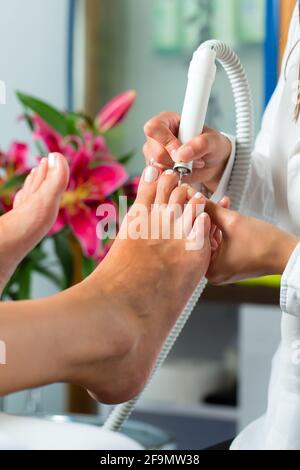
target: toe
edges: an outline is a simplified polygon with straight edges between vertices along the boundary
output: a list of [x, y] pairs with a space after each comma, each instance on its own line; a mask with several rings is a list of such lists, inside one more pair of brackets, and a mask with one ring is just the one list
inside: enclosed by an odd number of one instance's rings
[[206, 213], [201, 213], [196, 219], [193, 226], [188, 238], [189, 242], [189, 250], [201, 250], [205, 244], [210, 242], [210, 237], [211, 221], [209, 215]]
[[176, 205], [182, 206], [182, 212], [184, 207], [184, 206], [188, 201], [189, 198], [188, 193], [188, 187], [185, 185], [183, 185], [179, 187], [177, 186], [172, 192], [169, 199], [169, 206]]
[[19, 207], [22, 203], [23, 199], [23, 189], [19, 190], [21, 191], [18, 191], [14, 198], [13, 204], [13, 208], [15, 209]]
[[192, 228], [197, 217], [204, 212], [206, 201], [205, 197], [200, 192], [196, 192], [191, 188], [188, 189], [188, 194], [191, 198], [185, 208], [183, 214], [184, 233], [189, 234]]
[[179, 178], [178, 174], [174, 171], [170, 169], [170, 170], [165, 171], [161, 176], [158, 182], [156, 196], [155, 200], [155, 204], [168, 204], [173, 191], [178, 185]]
[[144, 171], [142, 176], [140, 182], [137, 195], [136, 203], [145, 205], [147, 207], [151, 207], [155, 200], [157, 188], [157, 184], [160, 174], [160, 170], [154, 166], [147, 166]]
[[34, 170], [31, 170], [31, 171], [26, 178], [24, 182], [23, 189], [25, 191], [29, 191], [30, 188], [32, 184], [34, 177]]
[[42, 158], [37, 168], [34, 169], [33, 174], [33, 178], [30, 186], [29, 191], [31, 194], [37, 191], [40, 187], [42, 183], [45, 179], [47, 175], [48, 167], [48, 163], [47, 158]]
[[21, 189], [16, 195], [14, 199], [14, 208], [18, 207], [21, 204], [26, 200], [31, 191], [31, 187], [33, 182], [34, 176], [34, 172], [32, 169], [31, 171], [27, 176]]
[[61, 196], [62, 192], [65, 191], [68, 184], [69, 178], [69, 167], [67, 162], [64, 156], [58, 153], [50, 154], [46, 163], [46, 174], [41, 184], [39, 189], [49, 197]]

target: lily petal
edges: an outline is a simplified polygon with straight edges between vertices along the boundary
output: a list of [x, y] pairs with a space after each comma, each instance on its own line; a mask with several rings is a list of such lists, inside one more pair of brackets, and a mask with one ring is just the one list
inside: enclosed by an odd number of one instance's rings
[[62, 138], [60, 135], [49, 126], [37, 115], [33, 116], [33, 121], [35, 125], [35, 130], [33, 134], [34, 138], [40, 138], [44, 143], [49, 151], [50, 152], [56, 152], [63, 153], [63, 149], [61, 144]]
[[91, 170], [90, 171], [89, 180], [88, 184], [90, 189], [90, 194], [88, 198], [89, 199], [93, 200], [109, 196], [122, 186], [128, 179], [128, 175], [123, 165], [116, 163], [111, 164], [104, 164]]
[[104, 106], [96, 118], [96, 127], [102, 132], [108, 131], [116, 126], [122, 122], [133, 105], [136, 99], [136, 92], [132, 90], [129, 90], [115, 97]]
[[87, 206], [84, 206], [77, 209], [75, 213], [67, 212], [68, 221], [74, 234], [79, 241], [82, 247], [83, 251], [86, 256], [97, 257], [102, 250], [102, 242], [98, 239], [97, 234], [97, 225], [99, 220], [96, 215], [96, 207], [92, 208]]
[[11, 144], [11, 145], [8, 152], [8, 164], [9, 162], [14, 165], [15, 173], [17, 174], [22, 173], [28, 171], [29, 167], [28, 158], [28, 145], [24, 143], [20, 142], [15, 142]]
[[51, 236], [59, 232], [64, 228], [67, 223], [67, 221], [65, 211], [64, 209], [61, 209], [58, 214], [57, 218], [54, 224], [49, 233], [49, 236]]

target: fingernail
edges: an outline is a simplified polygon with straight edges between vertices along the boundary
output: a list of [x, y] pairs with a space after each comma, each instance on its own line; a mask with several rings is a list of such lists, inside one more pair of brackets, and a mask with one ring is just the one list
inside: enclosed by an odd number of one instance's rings
[[171, 176], [174, 175], [174, 171], [171, 169], [169, 169], [165, 171], [165, 175]]
[[48, 156], [48, 162], [49, 168], [55, 168], [57, 160], [57, 157], [55, 153], [50, 153]]
[[171, 153], [171, 157], [175, 162], [176, 160], [177, 150], [172, 150]]
[[159, 173], [156, 167], [153, 166], [149, 166], [145, 169], [144, 174], [144, 180], [146, 183], [150, 183], [154, 182], [158, 179]]
[[36, 168], [32, 168], [31, 171], [31, 173], [33, 176], [36, 171]]
[[192, 148], [188, 145], [186, 145], [182, 147], [176, 152], [175, 159], [175, 161], [188, 161], [192, 160], [194, 156], [194, 152]]
[[203, 196], [203, 194], [199, 192], [197, 192], [194, 196], [195, 199], [201, 199]]
[[194, 164], [194, 168], [201, 169], [203, 169], [204, 168], [206, 164], [205, 164], [204, 160], [199, 160], [201, 161], [195, 161]]

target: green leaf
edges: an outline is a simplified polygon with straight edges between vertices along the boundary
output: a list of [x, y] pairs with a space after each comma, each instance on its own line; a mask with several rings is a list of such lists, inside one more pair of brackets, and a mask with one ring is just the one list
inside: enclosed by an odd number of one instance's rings
[[73, 256], [71, 250], [70, 245], [66, 231], [62, 231], [53, 236], [54, 245], [55, 251], [61, 265], [63, 271], [64, 277], [64, 288], [71, 287], [74, 277], [74, 265]]
[[0, 192], [1, 194], [6, 193], [6, 192], [22, 186], [25, 180], [27, 175], [25, 174], [21, 174], [23, 175], [17, 175], [12, 178], [4, 183], [0, 188]]
[[35, 265], [34, 270], [50, 280], [61, 290], [63, 290], [65, 287], [65, 281], [60, 276], [49, 270], [49, 268], [39, 265]]
[[28, 113], [25, 112], [24, 114], [24, 118], [29, 128], [33, 133], [34, 130], [34, 125], [33, 121], [31, 117]]
[[34, 264], [39, 263], [47, 258], [47, 254], [42, 248], [41, 243], [35, 247], [29, 254], [28, 256], [32, 261]]
[[133, 150], [124, 155], [119, 158], [118, 157], [118, 162], [124, 165], [125, 165], [130, 162], [131, 159], [135, 156], [136, 152], [137, 151]]
[[31, 295], [31, 287], [32, 275], [33, 265], [32, 261], [26, 258], [20, 270], [20, 274], [21, 274], [18, 279], [19, 283], [19, 288], [17, 294], [17, 296], [18, 300], [22, 300], [29, 299]]
[[82, 272], [83, 278], [85, 278], [87, 277], [95, 270], [96, 266], [96, 262], [94, 259], [83, 256], [82, 263]]
[[89, 129], [94, 130], [94, 124], [92, 119], [88, 116], [83, 113], [79, 112], [73, 112], [67, 114], [67, 118], [70, 123], [76, 123], [74, 124], [73, 124], [78, 134], [78, 127], [77, 129], [78, 123], [78, 121], [84, 121]]
[[38, 99], [20, 92], [17, 92], [17, 96], [20, 101], [24, 106], [40, 116], [46, 123], [61, 135], [66, 137], [69, 133], [69, 125], [68, 120], [65, 115], [52, 106]]

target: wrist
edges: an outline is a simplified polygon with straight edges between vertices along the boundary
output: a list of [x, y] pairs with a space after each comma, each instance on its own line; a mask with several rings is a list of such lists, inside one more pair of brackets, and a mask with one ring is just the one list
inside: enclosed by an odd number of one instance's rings
[[300, 241], [300, 239], [292, 235], [277, 229], [275, 233], [270, 244], [270, 251], [266, 255], [269, 272], [271, 274], [278, 274], [282, 275], [284, 272], [291, 256]]
[[217, 189], [219, 184], [226, 169], [226, 167], [231, 156], [233, 151], [233, 145], [229, 137], [225, 135], [220, 133], [219, 135], [220, 141], [218, 144], [218, 148], [222, 149], [222, 155], [223, 155], [220, 159], [219, 163], [212, 175], [212, 176], [209, 180], [205, 182], [205, 186], [209, 192], [214, 193]]

